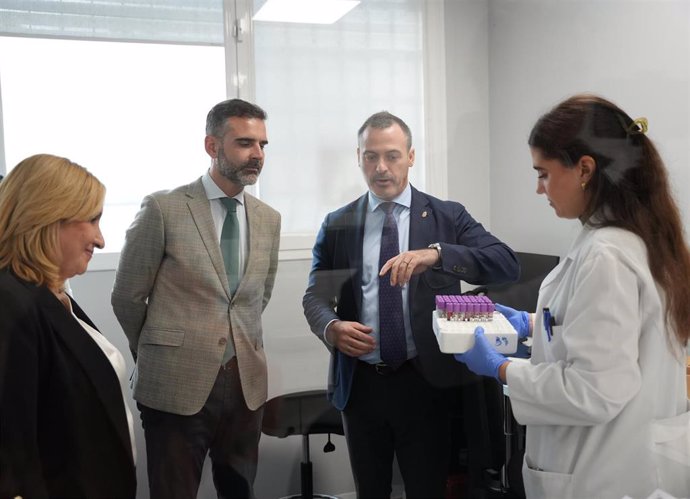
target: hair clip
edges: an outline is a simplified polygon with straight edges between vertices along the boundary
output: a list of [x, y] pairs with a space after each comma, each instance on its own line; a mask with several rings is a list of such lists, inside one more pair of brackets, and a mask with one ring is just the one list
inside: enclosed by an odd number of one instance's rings
[[634, 120], [626, 129], [627, 134], [631, 135], [642, 134], [646, 134], [648, 130], [648, 121], [646, 117], [641, 117]]

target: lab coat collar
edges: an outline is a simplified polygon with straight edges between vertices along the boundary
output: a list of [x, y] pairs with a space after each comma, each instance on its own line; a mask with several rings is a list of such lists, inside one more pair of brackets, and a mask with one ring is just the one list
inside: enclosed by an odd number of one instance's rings
[[569, 268], [578, 253], [595, 228], [585, 223], [582, 227], [579, 233], [571, 245], [568, 251], [558, 264], [546, 277], [543, 281], [541, 287], [544, 288], [549, 285], [552, 281], [560, 276], [565, 270]]
[[579, 233], [575, 239], [572, 243], [565, 257], [567, 259], [573, 259], [585, 242], [596, 228], [593, 227], [586, 222], [582, 227]]

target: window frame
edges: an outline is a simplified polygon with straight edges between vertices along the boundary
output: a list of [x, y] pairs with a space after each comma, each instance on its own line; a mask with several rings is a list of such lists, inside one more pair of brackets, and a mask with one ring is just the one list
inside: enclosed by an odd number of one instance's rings
[[[425, 2], [423, 10], [423, 62], [425, 150], [425, 180], [427, 193], [443, 199], [447, 198], [447, 170], [448, 154], [446, 104], [445, 43], [443, 15], [443, 2]], [[254, 46], [254, 33], [252, 19], [253, 0], [223, 0], [224, 48], [227, 98], [237, 97], [250, 101], [255, 101]], [[279, 257], [280, 261], [311, 260], [311, 251], [316, 235], [315, 231], [311, 233], [282, 233]], [[109, 271], [117, 268], [120, 251], [112, 252], [97, 252], [90, 264], [89, 271]], [[4, 124], [0, 121], [0, 172], [4, 175], [6, 170], [2, 128]], [[260, 183], [246, 188], [251, 194], [260, 197]], [[2, 101], [0, 97], [0, 117], [2, 112]]]
[[[423, 40], [424, 122], [426, 142], [425, 153], [425, 172], [426, 192], [444, 200], [447, 196], [447, 144], [445, 54], [444, 11], [442, 2], [433, 2], [423, 1]], [[254, 58], [254, 39], [253, 26], [251, 21], [253, 5], [252, 0], [224, 0], [225, 28], [225, 47], [228, 96], [246, 99], [253, 102], [255, 98], [255, 78], [252, 62]], [[311, 259], [311, 251], [316, 236], [316, 232], [307, 234], [301, 233], [285, 233], [281, 235], [281, 244], [279, 257], [280, 261]], [[257, 186], [251, 186], [246, 190], [255, 195], [260, 196], [260, 180]]]

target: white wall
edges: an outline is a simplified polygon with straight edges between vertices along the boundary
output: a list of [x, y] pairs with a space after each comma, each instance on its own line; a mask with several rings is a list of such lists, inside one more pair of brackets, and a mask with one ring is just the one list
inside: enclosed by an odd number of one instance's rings
[[448, 173], [448, 198], [462, 203], [474, 218], [484, 224], [487, 229], [491, 229], [490, 208], [489, 78], [489, 2], [485, 0], [446, 0], [444, 4], [445, 22], [446, 77], [448, 145], [447, 157]]
[[608, 1], [604, 0], [490, 0], [489, 61], [490, 70], [491, 228], [516, 250], [563, 255], [579, 227], [579, 223], [557, 219], [544, 197], [535, 195], [536, 179], [526, 141], [531, 128], [538, 117], [560, 101], [574, 93], [586, 91], [600, 94], [618, 104], [633, 117], [646, 116], [649, 120], [649, 136], [657, 145], [669, 169], [677, 200], [683, 209], [686, 231], [690, 228], [690, 3], [683, 0]]

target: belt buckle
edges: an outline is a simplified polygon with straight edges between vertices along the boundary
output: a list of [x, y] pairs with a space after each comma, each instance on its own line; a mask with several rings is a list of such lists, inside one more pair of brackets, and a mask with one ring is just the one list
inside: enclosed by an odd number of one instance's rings
[[383, 363], [378, 363], [374, 365], [376, 373], [383, 376], [387, 376], [388, 375], [392, 372], [390, 368], [387, 364]]

